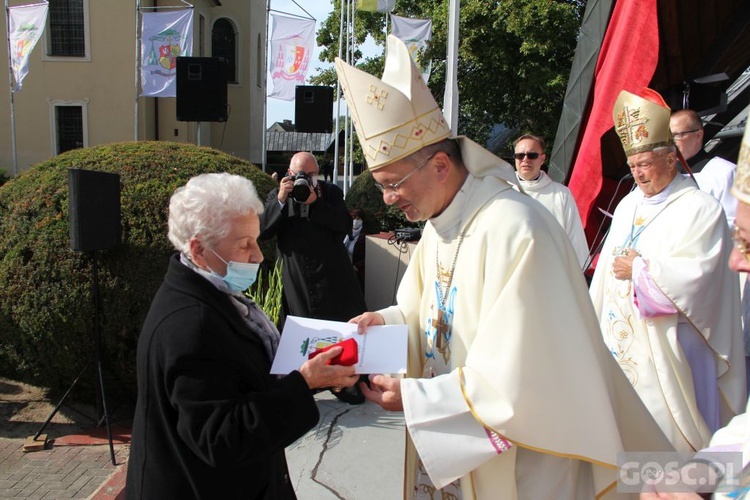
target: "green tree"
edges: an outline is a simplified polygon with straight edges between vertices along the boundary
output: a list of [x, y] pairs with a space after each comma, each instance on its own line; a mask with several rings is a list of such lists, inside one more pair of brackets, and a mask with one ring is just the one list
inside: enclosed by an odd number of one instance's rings
[[[486, 142], [493, 124], [502, 123], [523, 133], [528, 132], [544, 136], [548, 140], [550, 151], [555, 136], [585, 3], [579, 0], [461, 0], [458, 76], [460, 103], [459, 133], [467, 135], [481, 143]], [[442, 105], [445, 84], [448, 11], [448, 0], [398, 0], [395, 15], [433, 20], [433, 37], [424, 55], [433, 62], [429, 85], [438, 103]], [[326, 48], [321, 53], [321, 60], [332, 62], [338, 51], [340, 0], [334, 0], [334, 10], [323, 23], [317, 35], [318, 44]], [[385, 14], [357, 11], [355, 18], [354, 38], [360, 45], [369, 34], [379, 45], [384, 43]], [[362, 52], [354, 52], [353, 63], [361, 69], [375, 75], [382, 75], [383, 56], [362, 59]], [[316, 84], [335, 85], [336, 77], [334, 68], [327, 68], [311, 79]], [[506, 149], [497, 153], [510, 152]]]

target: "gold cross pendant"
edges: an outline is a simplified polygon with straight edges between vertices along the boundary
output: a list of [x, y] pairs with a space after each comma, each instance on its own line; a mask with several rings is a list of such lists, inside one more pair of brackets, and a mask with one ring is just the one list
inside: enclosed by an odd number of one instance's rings
[[443, 340], [448, 331], [448, 325], [445, 321], [444, 317], [444, 313], [442, 310], [438, 310], [437, 314], [437, 318], [434, 322], [436, 330], [436, 346], [440, 351], [443, 346]]

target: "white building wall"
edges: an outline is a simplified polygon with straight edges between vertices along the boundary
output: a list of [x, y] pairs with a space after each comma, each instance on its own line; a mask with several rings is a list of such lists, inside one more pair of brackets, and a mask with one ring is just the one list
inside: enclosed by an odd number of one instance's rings
[[[260, 164], [262, 159], [264, 84], [261, 74], [261, 87], [257, 86], [258, 33], [261, 37], [260, 57], [265, 58], [265, 29], [266, 17], [264, 0], [221, 0], [221, 7], [208, 0], [194, 0], [194, 55], [199, 56], [200, 16], [204, 17], [205, 25], [202, 44], [205, 56], [211, 56], [211, 29], [215, 20], [222, 17], [230, 19], [237, 28], [239, 83], [228, 85], [228, 100], [231, 112], [227, 122], [203, 123], [199, 134], [195, 123], [176, 122], [176, 99], [140, 97], [136, 100], [136, 0], [84, 0], [88, 15], [87, 32], [88, 50], [86, 58], [48, 58], [46, 39], [40, 40], [31, 55], [29, 73], [23, 83], [23, 90], [14, 94], [16, 147], [19, 172], [54, 155], [54, 104], [83, 105], [86, 147], [116, 142], [131, 141], [136, 138], [135, 107], [138, 102], [138, 139], [189, 142], [213, 147]], [[6, 62], [0, 76], [0, 166], [10, 176], [13, 172], [8, 66]], [[7, 40], [4, 35], [0, 40], [0, 52], [7, 61]], [[158, 5], [182, 5], [176, 0], [159, 0]], [[26, 1], [10, 0], [10, 6], [30, 3]], [[153, 6], [153, 0], [142, 0], [141, 6]]]

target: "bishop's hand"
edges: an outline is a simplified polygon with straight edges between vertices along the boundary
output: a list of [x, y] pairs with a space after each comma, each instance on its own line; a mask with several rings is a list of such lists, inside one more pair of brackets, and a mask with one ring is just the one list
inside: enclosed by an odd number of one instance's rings
[[401, 379], [394, 378], [384, 375], [370, 375], [370, 388], [364, 383], [360, 383], [360, 388], [367, 400], [371, 401], [377, 404], [387, 411], [403, 411], [403, 403], [401, 397]]
[[632, 275], [633, 261], [641, 255], [632, 248], [629, 248], [620, 255], [622, 256], [615, 257], [612, 268], [612, 271], [615, 278], [619, 280], [632, 280]]

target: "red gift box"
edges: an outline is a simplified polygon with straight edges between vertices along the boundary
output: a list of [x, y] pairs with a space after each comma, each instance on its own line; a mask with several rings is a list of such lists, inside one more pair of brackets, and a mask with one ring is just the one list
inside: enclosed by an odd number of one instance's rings
[[311, 359], [323, 352], [327, 351], [336, 346], [340, 346], [344, 349], [339, 354], [327, 362], [327, 364], [350, 366], [356, 364], [358, 361], [358, 345], [355, 339], [351, 337], [326, 347], [317, 349], [308, 355], [308, 359]]

